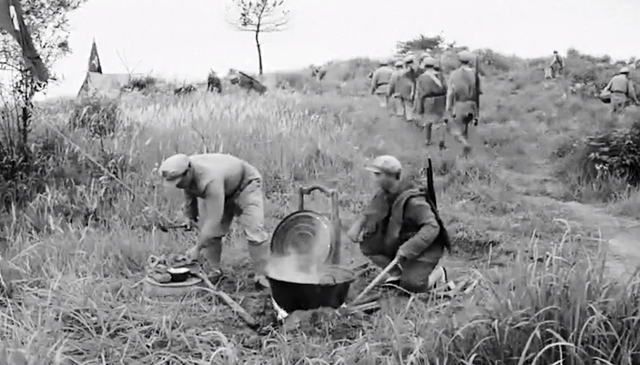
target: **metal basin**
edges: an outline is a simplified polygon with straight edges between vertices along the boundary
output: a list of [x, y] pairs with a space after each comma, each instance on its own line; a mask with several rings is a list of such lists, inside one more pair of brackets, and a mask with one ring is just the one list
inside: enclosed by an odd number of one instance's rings
[[322, 264], [328, 260], [335, 237], [331, 221], [325, 216], [318, 212], [307, 210], [301, 210], [290, 214], [283, 219], [274, 230], [271, 241], [271, 251], [272, 255], [281, 256], [293, 254], [300, 256], [314, 256], [313, 261]]
[[322, 274], [318, 283], [308, 283], [292, 282], [282, 278], [276, 278], [267, 274], [267, 278], [270, 283], [273, 300], [277, 303], [278, 306], [288, 313], [298, 310], [310, 310], [325, 307], [338, 308], [345, 303], [351, 283], [355, 280], [355, 275], [352, 271], [342, 267], [333, 265], [322, 267]]

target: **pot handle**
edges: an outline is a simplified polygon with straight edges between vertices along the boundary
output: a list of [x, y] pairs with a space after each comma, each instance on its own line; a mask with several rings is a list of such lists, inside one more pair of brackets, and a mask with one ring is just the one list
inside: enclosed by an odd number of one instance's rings
[[[320, 277], [320, 279], [319, 284], [323, 284], [324, 285], [328, 284], [335, 285], [337, 284], [337, 281], [335, 276], [329, 273], [325, 273], [324, 275]], [[331, 280], [324, 280], [325, 278], [329, 278]]]
[[317, 190], [323, 193], [327, 197], [331, 199], [331, 218], [335, 239], [335, 243], [333, 241], [330, 256], [330, 262], [335, 265], [339, 264], [341, 260], [341, 222], [339, 212], [339, 207], [338, 192], [334, 189], [328, 189], [320, 185], [314, 185], [306, 187], [299, 187], [299, 210], [304, 210], [304, 196], [308, 195]]
[[323, 193], [326, 197], [331, 198], [337, 193], [334, 189], [328, 189], [320, 185], [314, 185], [306, 187], [299, 187], [299, 210], [304, 210], [304, 196], [309, 195], [315, 191], [318, 190]]

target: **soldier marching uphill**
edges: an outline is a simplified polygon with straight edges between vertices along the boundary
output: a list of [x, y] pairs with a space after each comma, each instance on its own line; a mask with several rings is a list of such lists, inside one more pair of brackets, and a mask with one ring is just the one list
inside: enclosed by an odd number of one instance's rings
[[[472, 64], [477, 58], [471, 51], [461, 51], [458, 56], [461, 66], [452, 72], [447, 81], [440, 70], [440, 61], [432, 56], [429, 52], [425, 52], [418, 57], [411, 55], [406, 56], [403, 60], [395, 63], [395, 71], [384, 65], [373, 72], [388, 77], [388, 105], [392, 114], [409, 122], [413, 122], [425, 130], [426, 145], [432, 145], [433, 139], [432, 133], [434, 124], [443, 122], [447, 125], [446, 131], [462, 144], [464, 154], [470, 153], [471, 147], [468, 141], [468, 129], [471, 122], [477, 125], [479, 110], [479, 96], [482, 92], [478, 71]], [[380, 83], [372, 77], [371, 89], [372, 93], [376, 93]], [[444, 138], [439, 144], [441, 149], [446, 149]]]
[[636, 105], [640, 105], [640, 103], [637, 98], [636, 92], [633, 83], [629, 78], [630, 68], [626, 66], [622, 67], [617, 75], [613, 76], [609, 83], [605, 87], [602, 91], [610, 93], [611, 99], [610, 97], [611, 110], [612, 114], [618, 114], [623, 111], [627, 104], [631, 101]]

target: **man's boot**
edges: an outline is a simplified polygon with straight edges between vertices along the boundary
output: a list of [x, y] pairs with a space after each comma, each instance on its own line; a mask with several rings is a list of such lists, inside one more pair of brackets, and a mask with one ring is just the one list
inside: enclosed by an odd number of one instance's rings
[[446, 270], [443, 266], [438, 265], [431, 273], [429, 276], [428, 283], [429, 288], [434, 288], [440, 285], [444, 285], [447, 290], [451, 290], [455, 289], [455, 284], [453, 281], [449, 281], [448, 276]]
[[222, 276], [221, 265], [222, 243], [222, 237], [218, 238], [215, 238], [201, 249], [200, 253], [205, 259], [209, 266], [210, 271], [208, 275], [210, 281], [214, 282], [219, 280]]
[[405, 112], [405, 117], [407, 122], [411, 122], [414, 121], [413, 105], [412, 104], [410, 101], [404, 101], [404, 105], [403, 105]]
[[432, 129], [433, 123], [429, 122], [427, 122], [425, 126], [426, 136], [426, 144], [427, 146], [431, 146], [432, 144]]
[[260, 289], [266, 288], [270, 288], [270, 285], [268, 281], [265, 276], [266, 272], [267, 261], [270, 254], [270, 247], [267, 241], [259, 244], [253, 242], [249, 242], [248, 245], [249, 256], [250, 256], [254, 269], [254, 279], [256, 286]]
[[377, 96], [379, 103], [379, 104], [381, 108], [385, 108], [387, 105], [386, 101], [384, 96], [380, 94], [377, 95]]
[[397, 117], [403, 118], [405, 116], [404, 103], [402, 99], [398, 97], [397, 96], [394, 100], [394, 102], [396, 105], [395, 113]]

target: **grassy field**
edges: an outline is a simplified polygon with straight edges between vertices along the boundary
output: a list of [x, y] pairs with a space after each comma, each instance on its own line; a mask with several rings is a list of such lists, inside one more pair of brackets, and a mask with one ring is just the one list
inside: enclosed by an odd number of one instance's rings
[[[633, 263], [623, 263], [615, 276], [609, 275], [608, 248], [600, 239], [600, 233], [619, 230], [620, 214], [626, 215], [625, 223], [640, 217], [639, 194], [631, 188], [623, 197], [614, 180], [607, 186], [582, 183], [575, 167], [577, 159], [570, 146], [589, 134], [640, 121], [638, 111], [631, 109], [620, 121], [610, 117], [606, 105], [567, 94], [567, 80], [543, 83], [537, 69], [521, 69], [487, 78], [479, 127], [472, 129], [473, 156], [460, 158], [460, 147], [447, 135], [448, 151], [424, 147], [424, 133], [415, 126], [391, 117], [362, 91], [363, 80], [341, 87], [327, 86], [319, 92], [272, 92], [262, 97], [235, 92], [219, 96], [200, 92], [184, 97], [127, 95], [114, 104], [100, 103], [98, 121], [117, 126], [114, 135], [97, 139], [87, 128], [68, 128], [74, 105], [61, 103], [44, 106], [38, 116], [40, 153], [46, 167], [46, 190], [35, 183], [30, 188], [42, 190], [24, 209], [8, 209], [3, 216], [5, 256], [24, 276], [12, 300], [4, 301], [0, 334], [17, 364], [539, 364], [640, 364], [640, 293]], [[276, 323], [267, 292], [255, 292], [249, 283], [246, 251], [227, 239], [223, 254], [224, 268], [230, 275], [219, 284], [264, 325], [255, 333], [205, 290], [173, 302], [146, 299], [139, 285], [148, 256], [187, 250], [196, 233], [163, 233], [152, 228], [160, 213], [173, 218], [179, 206], [180, 192], [164, 191], [154, 170], [164, 158], [176, 153], [226, 152], [239, 156], [259, 168], [265, 179], [267, 225], [271, 231], [284, 216], [296, 209], [296, 186], [317, 183], [340, 190], [341, 216], [346, 226], [374, 191], [364, 166], [367, 160], [383, 152], [397, 156], [414, 178], [421, 180], [428, 156], [434, 161], [439, 208], [454, 240], [454, 252], [444, 259], [453, 279], [471, 275], [481, 281], [473, 293], [446, 302], [388, 295], [381, 300], [382, 310], [370, 316], [338, 317], [332, 310], [300, 314], [283, 326]], [[343, 237], [345, 266], [364, 262], [356, 246]], [[586, 208], [598, 209], [613, 222], [607, 228], [598, 216], [585, 214]], [[328, 213], [328, 202], [315, 196], [311, 207]], [[362, 279], [353, 285], [351, 298], [368, 283]], [[442, 139], [442, 128], [434, 134]]]

